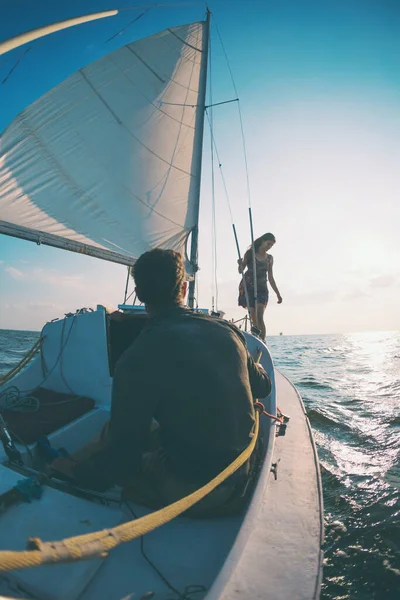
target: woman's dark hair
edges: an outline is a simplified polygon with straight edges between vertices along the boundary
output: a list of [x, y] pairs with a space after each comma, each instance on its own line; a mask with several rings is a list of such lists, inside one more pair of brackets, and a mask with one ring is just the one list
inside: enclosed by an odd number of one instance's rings
[[[276, 240], [275, 236], [271, 233], [266, 233], [255, 240], [254, 239], [254, 244], [255, 252], [257, 253], [262, 243], [266, 241], [271, 241], [275, 243], [277, 241]], [[252, 244], [247, 250], [245, 256], [245, 258], [249, 256], [251, 254], [252, 248]]]
[[183, 300], [183, 286], [186, 274], [183, 260], [180, 254], [172, 250], [155, 249], [142, 254], [137, 260], [132, 269], [132, 274], [135, 281], [138, 299], [145, 304], [160, 306], [175, 304], [180, 304]]

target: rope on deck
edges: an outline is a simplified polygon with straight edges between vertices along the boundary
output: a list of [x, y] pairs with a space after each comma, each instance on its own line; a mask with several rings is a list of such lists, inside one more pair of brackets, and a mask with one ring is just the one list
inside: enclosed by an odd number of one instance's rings
[[0, 572], [37, 566], [45, 564], [51, 564], [66, 563], [90, 559], [94, 557], [106, 557], [109, 551], [123, 543], [127, 543], [140, 536], [144, 535], [177, 517], [201, 500], [240, 468], [250, 457], [255, 447], [259, 430], [259, 413], [256, 409], [254, 432], [248, 447], [227, 467], [218, 475], [204, 486], [178, 501], [139, 519], [133, 520], [113, 528], [69, 538], [54, 542], [43, 542], [37, 538], [31, 538], [28, 542], [26, 551], [0, 551]]
[[[38, 538], [32, 538], [28, 540], [27, 549], [23, 551], [0, 551], [0, 572], [26, 568], [47, 564], [53, 564], [66, 563], [90, 559], [96, 557], [106, 558], [109, 551], [123, 543], [129, 542], [136, 538], [146, 534], [163, 525], [180, 515], [204, 498], [240, 468], [252, 455], [258, 439], [260, 413], [264, 412], [264, 407], [262, 403], [255, 401], [255, 421], [253, 435], [247, 448], [229, 465], [218, 475], [199, 489], [176, 502], [141, 518], [133, 520], [113, 528], [73, 537], [53, 542], [43, 542]], [[255, 358], [255, 362], [259, 362], [263, 351], [257, 349]]]

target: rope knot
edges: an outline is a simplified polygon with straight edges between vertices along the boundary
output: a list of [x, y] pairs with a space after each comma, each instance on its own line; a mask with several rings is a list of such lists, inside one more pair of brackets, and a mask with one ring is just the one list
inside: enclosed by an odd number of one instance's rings
[[263, 414], [272, 419], [278, 423], [282, 424], [284, 421], [283, 417], [278, 415], [278, 416], [273, 415], [267, 412], [263, 403], [259, 401], [255, 401], [254, 404], [254, 408], [261, 414], [259, 415], [263, 415]]

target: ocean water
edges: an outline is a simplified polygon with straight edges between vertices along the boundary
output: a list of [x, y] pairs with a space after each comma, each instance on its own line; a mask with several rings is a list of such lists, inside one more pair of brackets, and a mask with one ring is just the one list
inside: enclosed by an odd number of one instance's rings
[[344, 335], [302, 336], [270, 338], [270, 347], [277, 367], [291, 379], [301, 393], [313, 429], [321, 466], [325, 514], [324, 577], [321, 598], [325, 600], [400, 600], [400, 332], [370, 332]]
[[[342, 335], [289, 336], [271, 337], [268, 341], [276, 365], [299, 388], [313, 429], [321, 466], [325, 511], [324, 577], [321, 600], [400, 600], [400, 332], [371, 332]], [[0, 332], [0, 375], [14, 367], [37, 339], [38, 332], [4, 331]]]

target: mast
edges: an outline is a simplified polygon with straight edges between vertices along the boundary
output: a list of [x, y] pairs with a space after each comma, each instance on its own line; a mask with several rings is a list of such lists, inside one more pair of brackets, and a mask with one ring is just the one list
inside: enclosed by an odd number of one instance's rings
[[201, 176], [202, 162], [202, 153], [204, 126], [206, 95], [207, 73], [209, 39], [210, 21], [210, 12], [207, 7], [207, 14], [204, 29], [204, 33], [202, 41], [202, 60], [200, 72], [199, 99], [200, 109], [197, 114], [195, 128], [196, 134], [195, 147], [200, 148], [200, 156], [198, 174], [196, 185], [197, 187], [195, 196], [196, 200], [194, 207], [196, 223], [192, 231], [190, 255], [190, 262], [193, 268], [194, 275], [193, 279], [189, 284], [189, 292], [188, 303], [190, 308], [194, 308], [196, 274], [198, 267], [197, 263], [198, 253], [198, 229], [200, 196]]
[[107, 11], [94, 13], [53, 23], [49, 25], [40, 27], [30, 31], [23, 33], [0, 43], [0, 55], [1, 55], [25, 44], [45, 36], [70, 27], [88, 22], [99, 19], [117, 15], [119, 10], [111, 10]]

